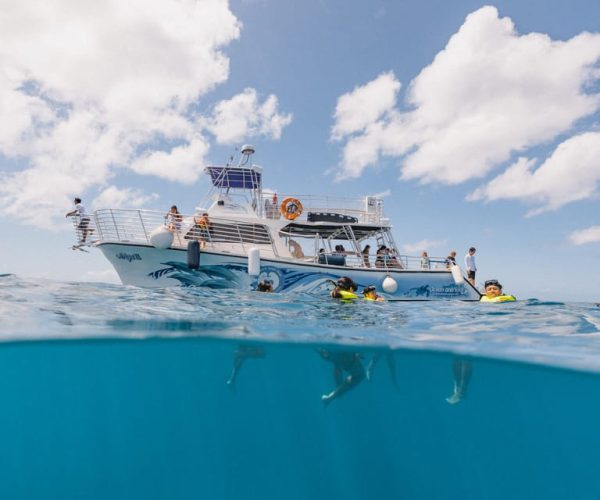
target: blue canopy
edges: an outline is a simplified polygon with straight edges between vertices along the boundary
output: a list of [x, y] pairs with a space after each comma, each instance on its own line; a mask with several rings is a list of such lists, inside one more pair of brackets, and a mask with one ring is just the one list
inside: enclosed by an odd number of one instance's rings
[[253, 168], [236, 167], [228, 166], [210, 166], [205, 169], [210, 174], [213, 186], [220, 188], [253, 189], [261, 188], [261, 173]]

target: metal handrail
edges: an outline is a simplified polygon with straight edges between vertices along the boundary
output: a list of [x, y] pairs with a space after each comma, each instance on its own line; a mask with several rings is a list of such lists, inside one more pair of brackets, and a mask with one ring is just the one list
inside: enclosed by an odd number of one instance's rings
[[146, 244], [151, 244], [150, 237], [152, 231], [160, 227], [170, 227], [175, 236], [171, 248], [186, 248], [188, 240], [199, 240], [204, 248], [211, 248], [244, 253], [249, 243], [277, 255], [277, 251], [269, 228], [259, 222], [243, 222], [235, 220], [217, 217], [210, 217], [208, 227], [201, 227], [199, 223], [200, 216], [183, 215], [174, 223], [172, 219], [166, 222], [164, 213], [155, 211], [131, 209], [102, 209], [95, 212], [93, 218], [101, 236], [98, 242], [120, 242]]
[[350, 198], [314, 195], [292, 194], [285, 194], [277, 193], [277, 206], [273, 205], [272, 196], [264, 193], [260, 201], [262, 207], [266, 218], [277, 219], [281, 218], [280, 207], [282, 202], [287, 198], [291, 198], [299, 200], [303, 206], [303, 211], [296, 221], [306, 221], [309, 212], [317, 213], [315, 212], [333, 213], [357, 218], [359, 223], [367, 223], [376, 224], [386, 221], [383, 211], [383, 200], [379, 199], [375, 199], [376, 203], [372, 211], [365, 210], [366, 197], [360, 198], [356, 197]]
[[[70, 217], [76, 236], [76, 245], [81, 246], [83, 245], [90, 246], [96, 243], [99, 239], [99, 228], [95, 225], [93, 216], [83, 217], [88, 220], [87, 224], [82, 225], [83, 218], [78, 215], [72, 215]], [[85, 231], [85, 242], [84, 239], [84, 229]]]
[[[310, 255], [318, 249], [317, 244], [305, 257], [296, 259], [288, 255], [280, 256], [276, 242], [277, 237], [268, 226], [260, 223], [260, 219], [242, 221], [210, 216], [208, 227], [200, 225], [200, 215], [182, 215], [181, 220], [173, 231], [174, 237], [171, 248], [185, 249], [190, 240], [198, 240], [203, 248], [226, 252], [245, 254], [249, 245], [258, 247], [267, 254], [286, 259], [319, 263], [319, 255]], [[133, 209], [104, 209], [96, 211], [91, 218], [89, 228], [96, 230], [86, 239], [86, 244], [114, 242], [151, 245], [150, 239], [153, 230], [166, 227], [165, 212]], [[340, 254], [335, 252], [323, 254], [327, 256], [329, 265], [340, 265], [352, 268], [371, 268], [381, 270], [424, 270], [421, 266], [421, 257], [401, 255], [394, 253], [387, 258], [373, 254], [368, 255], [368, 267], [365, 263], [365, 255], [354, 250]], [[429, 257], [430, 271], [448, 271], [442, 257]], [[78, 239], [82, 239], [78, 218], [73, 218], [74, 227], [78, 233]]]
[[421, 257], [401, 255], [392, 255], [390, 259], [384, 259], [376, 255], [367, 255], [368, 267], [365, 262], [365, 255], [357, 252], [322, 252], [312, 258], [313, 262], [320, 264], [325, 264], [355, 268], [369, 268], [386, 271], [391, 270], [411, 270], [449, 271], [443, 258], [435, 257], [429, 258], [430, 266], [425, 270], [421, 265]]

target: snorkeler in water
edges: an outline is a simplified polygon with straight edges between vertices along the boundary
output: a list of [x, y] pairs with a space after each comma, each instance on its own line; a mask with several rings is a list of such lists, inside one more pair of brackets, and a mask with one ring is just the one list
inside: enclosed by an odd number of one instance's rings
[[264, 292], [269, 293], [273, 292], [273, 284], [272, 280], [264, 279], [257, 284], [257, 286], [256, 290], [260, 292]]
[[341, 396], [351, 389], [357, 386], [366, 377], [360, 354], [346, 351], [332, 351], [322, 348], [316, 350], [322, 358], [332, 363], [334, 368], [333, 374], [336, 383], [336, 387], [332, 392], [322, 395], [321, 400], [327, 405], [337, 398]]
[[340, 277], [337, 282], [333, 282], [335, 286], [331, 293], [331, 297], [348, 301], [359, 298], [356, 292], [358, 290], [358, 286], [356, 284], [351, 278], [347, 277]]
[[265, 356], [265, 352], [263, 348], [256, 346], [248, 346], [240, 345], [234, 352], [234, 359], [233, 368], [230, 377], [226, 382], [231, 389], [235, 389], [235, 384], [239, 371], [246, 360], [252, 358], [261, 358]]
[[480, 302], [492, 302], [496, 303], [501, 302], [512, 302], [516, 301], [516, 297], [512, 295], [505, 295], [502, 290], [502, 285], [496, 279], [492, 279], [486, 281], [484, 285], [485, 293], [481, 297]]
[[452, 395], [446, 398], [446, 401], [450, 404], [455, 404], [461, 401], [466, 395], [466, 393], [471, 376], [472, 370], [472, 366], [470, 362], [461, 358], [455, 358], [453, 365], [454, 391]]
[[364, 300], [380, 302], [385, 301], [385, 299], [377, 294], [376, 287], [373, 285], [369, 285], [364, 288], [362, 292]]

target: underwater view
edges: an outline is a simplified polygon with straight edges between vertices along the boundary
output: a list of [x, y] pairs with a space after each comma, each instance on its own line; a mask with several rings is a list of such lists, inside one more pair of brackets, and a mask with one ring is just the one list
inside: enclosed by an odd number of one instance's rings
[[171, 499], [214, 498], [309, 499], [424, 498], [599, 498], [600, 484], [596, 463], [600, 453], [600, 340], [600, 308], [593, 305], [525, 300], [507, 304], [372, 302], [339, 303], [325, 295], [244, 293], [193, 288], [145, 289], [102, 284], [33, 281], [6, 274], [0, 278], [0, 386], [2, 395], [0, 489], [1, 498]]

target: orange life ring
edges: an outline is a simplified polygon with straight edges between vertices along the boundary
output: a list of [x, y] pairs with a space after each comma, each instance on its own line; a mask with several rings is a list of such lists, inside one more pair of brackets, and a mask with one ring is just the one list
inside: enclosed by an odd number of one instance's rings
[[290, 220], [294, 220], [301, 215], [303, 208], [302, 204], [299, 200], [294, 198], [288, 197], [283, 200], [280, 207], [280, 212], [286, 219]]

